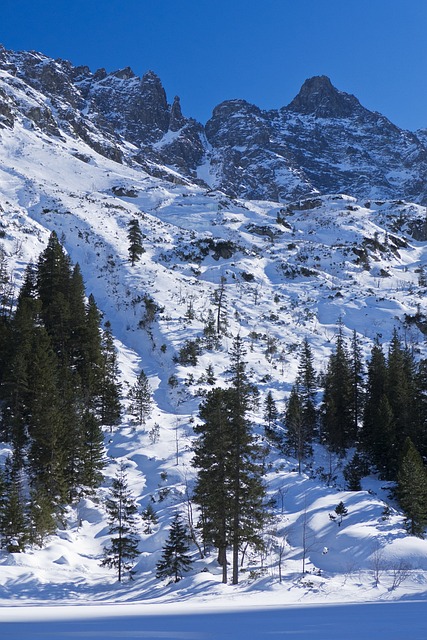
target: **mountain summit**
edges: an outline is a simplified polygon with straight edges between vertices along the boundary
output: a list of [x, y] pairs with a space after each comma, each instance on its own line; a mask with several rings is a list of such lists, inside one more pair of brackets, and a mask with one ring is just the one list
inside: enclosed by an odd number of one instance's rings
[[306, 115], [313, 115], [319, 118], [344, 118], [353, 116], [355, 112], [363, 109], [358, 100], [354, 96], [340, 91], [335, 88], [327, 76], [315, 76], [305, 81], [299, 93], [288, 106], [288, 110], [300, 113]]

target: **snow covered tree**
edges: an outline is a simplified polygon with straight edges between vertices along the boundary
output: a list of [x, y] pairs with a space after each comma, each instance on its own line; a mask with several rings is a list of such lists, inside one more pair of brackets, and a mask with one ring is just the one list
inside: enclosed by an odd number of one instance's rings
[[138, 219], [134, 218], [128, 223], [129, 257], [132, 267], [139, 260], [141, 256], [145, 251], [142, 244], [143, 236], [139, 223]]
[[191, 570], [192, 562], [189, 553], [189, 537], [186, 529], [182, 522], [180, 514], [178, 512], [175, 516], [170, 529], [168, 538], [163, 548], [162, 557], [155, 567], [157, 568], [156, 577], [160, 579], [172, 577], [176, 583], [181, 579], [183, 574]]
[[128, 481], [124, 463], [122, 463], [112, 483], [111, 494], [106, 504], [109, 526], [109, 531], [111, 538], [110, 543], [104, 550], [104, 558], [101, 565], [117, 569], [118, 579], [120, 583], [126, 572], [131, 580], [134, 573], [133, 567], [135, 558], [140, 554], [138, 549], [139, 539], [137, 532], [137, 522], [136, 518], [137, 510], [136, 501], [128, 487]]
[[147, 418], [150, 415], [152, 407], [152, 390], [145, 373], [142, 369], [137, 379], [137, 380], [128, 393], [128, 397], [131, 401], [130, 412], [133, 416], [137, 418], [138, 423], [140, 426], [144, 425]]

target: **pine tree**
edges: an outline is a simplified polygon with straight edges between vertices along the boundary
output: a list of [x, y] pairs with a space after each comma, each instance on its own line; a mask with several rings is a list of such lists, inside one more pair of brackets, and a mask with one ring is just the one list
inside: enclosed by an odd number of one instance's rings
[[304, 425], [305, 437], [308, 445], [312, 441], [315, 431], [317, 422], [316, 401], [317, 375], [314, 368], [312, 351], [307, 338], [305, 338], [302, 345], [296, 383], [298, 389], [298, 393], [301, 404], [301, 417]]
[[130, 413], [137, 418], [138, 423], [140, 426], [144, 425], [152, 410], [152, 390], [145, 373], [142, 369], [136, 381], [129, 392], [128, 397], [131, 401], [130, 409]]
[[219, 348], [220, 344], [219, 334], [218, 329], [218, 324], [214, 316], [212, 309], [208, 309], [208, 315], [203, 328], [203, 341], [204, 345], [207, 350], [214, 350]]
[[104, 438], [104, 434], [97, 418], [91, 413], [87, 411], [83, 415], [81, 421], [82, 439], [81, 462], [80, 467], [79, 482], [85, 488], [85, 492], [91, 493], [101, 484], [103, 477], [103, 470], [106, 464]]
[[246, 414], [258, 399], [258, 390], [249, 380], [246, 372], [245, 351], [242, 340], [239, 335], [234, 339], [230, 355], [231, 361], [229, 384], [232, 397], [230, 410], [232, 442], [231, 459], [233, 464], [231, 479], [232, 504], [231, 541], [233, 555], [232, 568], [233, 573], [232, 580], [234, 585], [238, 583], [239, 550], [243, 542], [247, 542], [257, 548], [262, 548], [262, 540], [260, 536], [267, 518], [265, 503], [265, 488], [262, 480], [263, 470], [259, 463], [260, 451], [256, 444], [251, 425]]
[[15, 553], [24, 551], [28, 541], [28, 529], [22, 492], [22, 483], [20, 478], [9, 473], [6, 478], [3, 502], [3, 509], [0, 515], [0, 530], [2, 541], [2, 545], [9, 553]]
[[32, 490], [29, 508], [29, 542], [40, 547], [43, 546], [47, 537], [55, 532], [57, 524], [53, 513], [51, 500], [42, 487]]
[[427, 525], [427, 482], [426, 471], [421, 457], [410, 439], [411, 438], [407, 438], [404, 444], [397, 478], [398, 482], [397, 495], [401, 506], [405, 513], [409, 532], [419, 537], [423, 537], [424, 531]]
[[278, 418], [278, 412], [275, 401], [274, 401], [271, 390], [267, 394], [264, 403], [264, 419], [267, 424], [265, 429], [266, 435], [270, 438], [274, 440], [276, 438], [274, 426]]
[[223, 569], [223, 582], [227, 582], [227, 547], [231, 546], [233, 554], [233, 584], [238, 584], [238, 554], [243, 545], [248, 544], [256, 548], [262, 548], [261, 533], [267, 518], [265, 503], [265, 490], [262, 479], [261, 451], [256, 442], [246, 413], [253, 404], [257, 389], [248, 379], [242, 341], [239, 336], [232, 343], [229, 389], [216, 388], [211, 390], [200, 407], [200, 416], [205, 422], [194, 429], [199, 436], [195, 444], [195, 454], [193, 463], [199, 470], [193, 499], [200, 505], [202, 533], [206, 544], [213, 543], [218, 549], [218, 560]]
[[176, 513], [170, 529], [168, 538], [164, 546], [161, 559], [157, 564], [156, 578], [160, 579], [172, 577], [176, 583], [182, 578], [182, 574], [188, 572], [191, 568], [192, 563], [189, 553], [189, 536], [181, 520], [180, 514]]
[[144, 527], [143, 532], [145, 534], [151, 534], [153, 531], [153, 527], [158, 523], [158, 519], [155, 511], [150, 501], [146, 507], [141, 513], [141, 517], [144, 523]]
[[287, 428], [285, 450], [295, 456], [298, 461], [298, 472], [301, 473], [301, 464], [305, 456], [311, 454], [311, 441], [312, 431], [305, 421], [303, 415], [303, 407], [301, 398], [299, 392], [299, 387], [295, 384], [292, 388], [286, 410], [285, 419]]
[[230, 390], [215, 388], [209, 391], [205, 399], [201, 404], [199, 415], [204, 422], [194, 427], [195, 433], [199, 436], [194, 446], [195, 453], [192, 464], [198, 469], [196, 486], [194, 493], [194, 501], [201, 507], [201, 524], [202, 534], [205, 545], [213, 544], [218, 550], [218, 561], [223, 571], [223, 582], [227, 583], [227, 565], [226, 552], [230, 542], [231, 518], [232, 514], [230, 496], [232, 471], [231, 467], [233, 463], [232, 448], [230, 405], [232, 401]]
[[143, 236], [139, 223], [138, 219], [134, 218], [128, 223], [129, 257], [132, 267], [139, 260], [141, 256], [145, 251], [142, 244]]
[[363, 416], [363, 424], [360, 436], [361, 446], [368, 457], [384, 477], [389, 477], [391, 472], [390, 465], [390, 459], [395, 457], [394, 448], [395, 441], [394, 432], [394, 417], [386, 393], [386, 387], [387, 367], [384, 352], [378, 340], [376, 340], [371, 350], [371, 357], [368, 365], [366, 391]]
[[101, 370], [101, 374], [100, 419], [102, 424], [112, 427], [119, 424], [121, 416], [121, 406], [120, 402], [121, 394], [121, 386], [117, 379], [119, 373], [117, 359], [117, 352], [114, 343], [110, 323], [107, 321], [104, 326], [102, 346], [103, 358]]
[[120, 583], [126, 572], [131, 580], [134, 573], [134, 560], [139, 554], [138, 547], [139, 539], [137, 535], [137, 523], [136, 519], [137, 509], [136, 502], [129, 489], [125, 465], [122, 463], [112, 483], [111, 494], [105, 505], [108, 513], [109, 531], [111, 537], [110, 545], [104, 548], [104, 558], [101, 565], [117, 569], [118, 580]]
[[351, 349], [350, 358], [352, 377], [352, 387], [353, 393], [352, 406], [354, 426], [354, 434], [358, 433], [363, 412], [364, 394], [364, 364], [361, 344], [359, 339], [355, 330], [354, 329], [351, 344]]
[[29, 463], [32, 486], [43, 486], [53, 505], [66, 501], [70, 487], [66, 484], [65, 462], [67, 453], [64, 444], [65, 437], [64, 424], [64, 417], [61, 410], [61, 403], [58, 385], [58, 361], [52, 349], [49, 336], [43, 327], [38, 327], [34, 335], [31, 356], [31, 368], [29, 374], [28, 431], [30, 439], [29, 456]]
[[354, 417], [352, 409], [353, 397], [351, 365], [344, 341], [342, 324], [340, 323], [334, 351], [329, 358], [328, 367], [325, 378], [322, 411], [323, 437], [330, 450], [342, 454], [353, 443], [356, 435], [354, 425]]

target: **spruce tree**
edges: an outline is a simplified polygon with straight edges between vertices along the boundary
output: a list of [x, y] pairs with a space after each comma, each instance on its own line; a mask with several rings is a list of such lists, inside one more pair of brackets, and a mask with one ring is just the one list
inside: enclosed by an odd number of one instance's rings
[[139, 540], [137, 533], [137, 522], [136, 518], [137, 510], [136, 501], [128, 487], [128, 481], [124, 463], [122, 463], [112, 483], [111, 494], [106, 504], [109, 525], [110, 543], [104, 550], [104, 558], [101, 564], [117, 570], [118, 579], [120, 583], [126, 572], [131, 580], [134, 573], [134, 562], [139, 554], [138, 546]]
[[285, 451], [295, 456], [298, 461], [298, 472], [301, 473], [301, 464], [305, 456], [311, 454], [311, 440], [312, 432], [304, 418], [303, 406], [298, 386], [294, 385], [291, 390], [290, 396], [287, 405], [285, 417], [286, 428]]
[[404, 444], [397, 479], [398, 483], [397, 490], [397, 494], [401, 507], [405, 513], [409, 532], [419, 537], [423, 537], [424, 531], [427, 525], [427, 483], [426, 470], [421, 457], [410, 439], [411, 438], [407, 438]]
[[229, 386], [228, 390], [214, 389], [207, 394], [206, 401], [200, 406], [200, 416], [206, 422], [196, 428], [200, 436], [196, 443], [194, 463], [199, 469], [195, 492], [195, 501], [201, 506], [202, 530], [206, 541], [214, 543], [218, 548], [218, 558], [223, 567], [223, 580], [226, 581], [226, 548], [231, 545], [233, 556], [233, 585], [238, 583], [239, 549], [246, 543], [258, 548], [262, 546], [261, 533], [266, 520], [265, 490], [262, 478], [261, 452], [256, 442], [247, 414], [257, 398], [257, 389], [248, 379], [244, 358], [245, 352], [241, 338], [237, 336], [233, 342], [229, 375]]
[[275, 401], [274, 401], [271, 390], [267, 394], [264, 403], [264, 419], [266, 423], [266, 435], [274, 440], [275, 434], [274, 425], [278, 418], [278, 413]]
[[84, 492], [91, 493], [100, 485], [103, 479], [103, 470], [106, 464], [104, 436], [99, 420], [91, 412], [87, 411], [83, 414], [81, 421], [82, 439], [82, 448], [80, 454], [81, 460], [79, 478], [79, 482], [83, 487]]
[[205, 546], [212, 543], [218, 550], [218, 561], [223, 571], [223, 582], [227, 583], [227, 563], [226, 552], [231, 540], [230, 534], [231, 530], [232, 504], [230, 499], [233, 458], [232, 451], [232, 431], [231, 412], [230, 407], [232, 398], [230, 390], [215, 388], [208, 392], [205, 399], [201, 404], [199, 414], [203, 422], [193, 427], [198, 438], [194, 447], [195, 454], [193, 460], [193, 464], [197, 469], [197, 479], [194, 495], [194, 500], [200, 507], [201, 516], [200, 525]]
[[353, 394], [352, 406], [354, 426], [354, 434], [358, 433], [363, 413], [364, 393], [364, 364], [361, 344], [359, 339], [355, 330], [354, 329], [351, 344], [350, 358], [352, 377], [352, 384]]
[[100, 419], [102, 424], [112, 427], [119, 424], [121, 415], [121, 406], [120, 402], [121, 394], [121, 386], [118, 380], [119, 371], [117, 360], [117, 352], [115, 347], [110, 323], [107, 321], [104, 326], [102, 345], [102, 354], [100, 400]]
[[265, 502], [265, 488], [262, 480], [263, 470], [259, 462], [260, 458], [260, 450], [256, 443], [251, 425], [246, 414], [258, 399], [258, 390], [249, 380], [246, 370], [246, 364], [244, 357], [246, 353], [241, 339], [238, 334], [233, 342], [230, 355], [231, 363], [229, 374], [229, 380], [231, 396], [230, 414], [231, 426], [231, 454], [232, 468], [230, 488], [231, 492], [231, 541], [233, 557], [232, 564], [232, 584], [238, 584], [239, 550], [245, 541], [256, 548], [262, 548], [262, 539], [260, 534], [263, 530], [267, 517]]
[[141, 513], [141, 517], [144, 523], [143, 533], [147, 535], [153, 533], [153, 527], [158, 523], [158, 519], [155, 511], [150, 501], [146, 507]]
[[132, 267], [139, 260], [141, 256], [145, 251], [142, 244], [143, 236], [140, 227], [138, 219], [134, 218], [128, 223], [129, 257]]
[[296, 383], [301, 404], [301, 416], [304, 426], [305, 438], [309, 446], [314, 436], [317, 423], [316, 400], [317, 377], [313, 362], [313, 356], [311, 348], [307, 338], [305, 338], [302, 345]]
[[189, 554], [189, 537], [185, 527], [183, 524], [179, 513], [177, 513], [171, 525], [168, 538], [163, 548], [162, 556], [156, 567], [157, 568], [156, 577], [160, 579], [172, 577], [176, 583], [182, 578], [182, 575], [190, 570], [192, 565], [191, 558]]
[[137, 380], [130, 390], [128, 396], [131, 401], [130, 412], [136, 418], [138, 423], [140, 426], [144, 425], [152, 410], [152, 390], [145, 373], [142, 369], [138, 376]]
[[350, 360], [345, 347], [342, 324], [339, 322], [339, 329], [334, 350], [329, 359], [327, 371], [325, 377], [322, 411], [323, 438], [330, 450], [342, 455], [348, 447], [352, 445], [356, 437], [352, 407], [353, 401], [352, 376]]
[[18, 475], [14, 476], [9, 473], [6, 478], [3, 502], [3, 508], [0, 517], [0, 525], [1, 541], [2, 547], [11, 553], [23, 552], [28, 542], [28, 525], [25, 512], [25, 506], [23, 496], [21, 479]]
[[52, 511], [52, 504], [50, 498], [41, 486], [32, 491], [29, 506], [29, 542], [40, 547], [44, 545], [47, 537], [55, 532], [57, 526], [54, 514]]

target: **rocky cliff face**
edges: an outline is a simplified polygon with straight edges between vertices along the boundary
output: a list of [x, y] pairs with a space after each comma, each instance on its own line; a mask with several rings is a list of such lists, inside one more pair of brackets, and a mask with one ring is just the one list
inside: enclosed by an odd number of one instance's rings
[[358, 197], [377, 198], [399, 198], [427, 203], [427, 136], [425, 132], [411, 133], [398, 128], [380, 114], [365, 109], [355, 97], [337, 90], [326, 76], [311, 78], [304, 83], [299, 93], [289, 105], [278, 110], [264, 111], [242, 100], [227, 101], [214, 108], [212, 117], [205, 126], [183, 115], [178, 96], [169, 104], [160, 79], [150, 70], [140, 79], [129, 67], [109, 74], [103, 69], [93, 72], [87, 67], [75, 67], [67, 61], [54, 60], [35, 52], [12, 52], [0, 47], [0, 127], [13, 128], [16, 118], [24, 119], [32, 126], [51, 136], [69, 134], [80, 138], [98, 152], [118, 162], [137, 163], [156, 175], [171, 169], [187, 178], [224, 191], [230, 195], [252, 199], [293, 200], [313, 194], [345, 192]]

